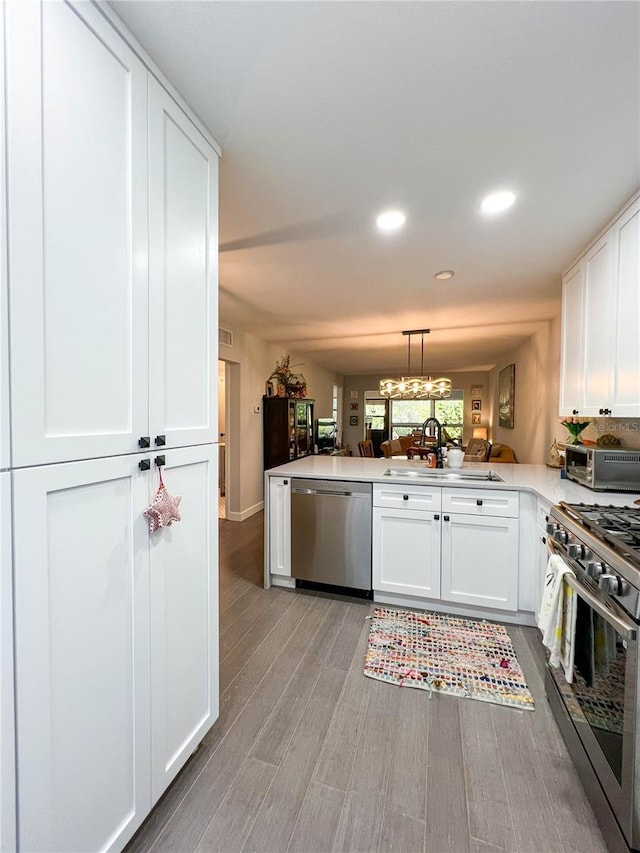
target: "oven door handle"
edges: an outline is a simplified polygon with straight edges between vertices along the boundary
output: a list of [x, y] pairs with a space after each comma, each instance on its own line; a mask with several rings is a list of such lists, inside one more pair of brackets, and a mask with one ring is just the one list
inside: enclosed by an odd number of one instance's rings
[[[590, 592], [574, 575], [564, 574], [564, 580], [586, 603], [613, 627], [625, 639], [631, 641], [637, 640], [637, 626], [614, 612]], [[549, 537], [548, 542], [549, 550], [561, 557], [569, 567], [571, 562], [560, 549], [555, 541]]]

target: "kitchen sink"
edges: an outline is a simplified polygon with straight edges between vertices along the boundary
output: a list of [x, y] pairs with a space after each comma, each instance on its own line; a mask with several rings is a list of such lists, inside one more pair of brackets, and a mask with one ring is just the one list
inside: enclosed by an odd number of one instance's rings
[[390, 467], [385, 471], [384, 475], [393, 478], [411, 478], [435, 481], [478, 481], [485, 482], [489, 481], [500, 482], [504, 480], [493, 471], [487, 470], [445, 469], [432, 469], [424, 467], [417, 468], [409, 467]]

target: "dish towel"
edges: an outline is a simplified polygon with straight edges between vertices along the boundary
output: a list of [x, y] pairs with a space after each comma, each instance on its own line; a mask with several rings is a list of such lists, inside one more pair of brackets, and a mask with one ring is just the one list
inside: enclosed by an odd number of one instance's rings
[[568, 684], [573, 682], [577, 605], [577, 596], [574, 590], [564, 582], [564, 575], [569, 574], [575, 577], [574, 573], [558, 555], [551, 555], [548, 561], [538, 625], [542, 633], [542, 642], [550, 651], [549, 664], [556, 668], [562, 666]]

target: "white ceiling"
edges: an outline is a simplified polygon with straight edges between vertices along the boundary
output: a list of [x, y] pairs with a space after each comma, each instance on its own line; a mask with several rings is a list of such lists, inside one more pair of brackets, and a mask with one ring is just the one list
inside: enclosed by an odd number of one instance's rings
[[[230, 327], [238, 326], [340, 373], [400, 373], [406, 366], [406, 329], [432, 328], [425, 345], [425, 367], [432, 371], [488, 369], [558, 311], [561, 273], [584, 245], [640, 185], [640, 2], [611, 1], [503, 2], [216, 2], [119, 0], [110, 4], [221, 144], [220, 255], [221, 315]], [[490, 219], [479, 214], [479, 201], [489, 190], [511, 187], [519, 197], [512, 211]], [[391, 205], [407, 213], [407, 227], [393, 236], [375, 233], [375, 213]], [[436, 282], [432, 275], [444, 268], [457, 271], [451, 282]], [[411, 367], [418, 368], [416, 344]]]

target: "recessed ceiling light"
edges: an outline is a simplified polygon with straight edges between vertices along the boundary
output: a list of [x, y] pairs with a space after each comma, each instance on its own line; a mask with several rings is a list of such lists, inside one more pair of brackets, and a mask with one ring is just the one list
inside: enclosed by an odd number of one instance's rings
[[484, 198], [481, 204], [482, 211], [490, 213], [497, 212], [507, 209], [514, 204], [516, 198], [515, 194], [509, 191], [499, 191], [491, 194]]
[[405, 224], [406, 218], [404, 212], [397, 210], [388, 210], [390, 211], [385, 211], [378, 215], [376, 222], [378, 227], [379, 228], [384, 231], [391, 231], [399, 229]]
[[447, 280], [452, 278], [456, 273], [452, 270], [442, 270], [435, 274], [434, 278], [441, 280]]

